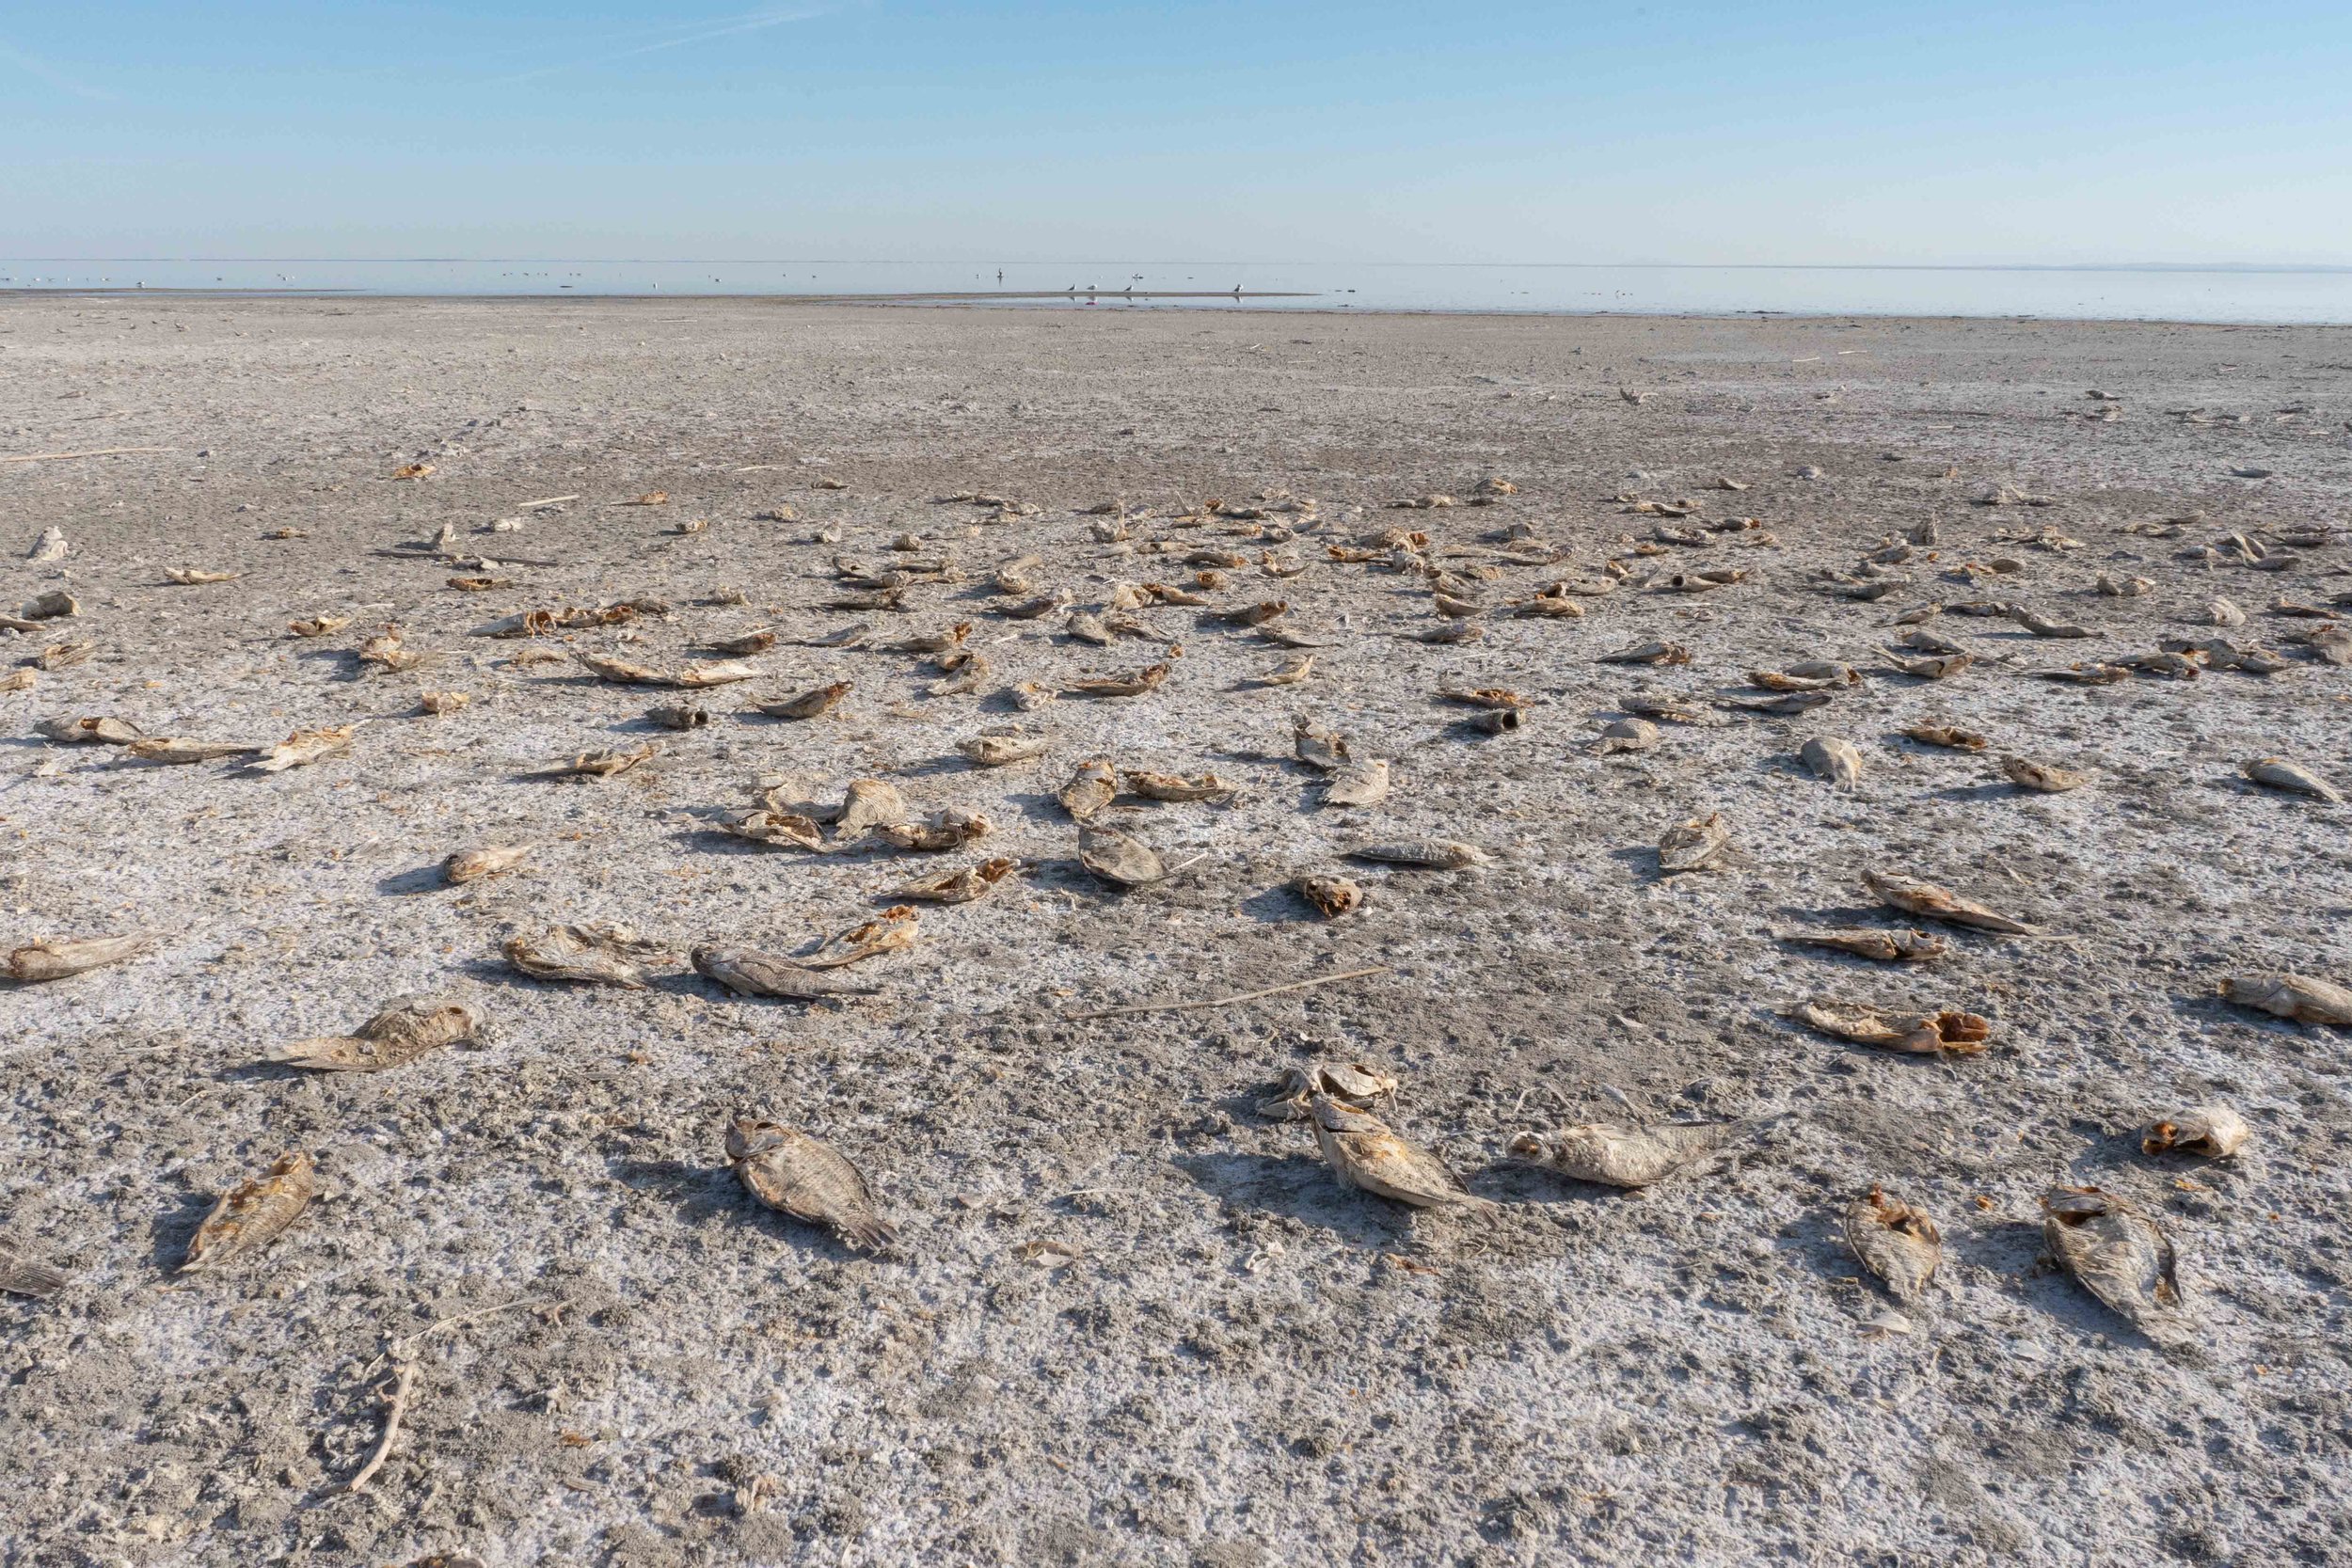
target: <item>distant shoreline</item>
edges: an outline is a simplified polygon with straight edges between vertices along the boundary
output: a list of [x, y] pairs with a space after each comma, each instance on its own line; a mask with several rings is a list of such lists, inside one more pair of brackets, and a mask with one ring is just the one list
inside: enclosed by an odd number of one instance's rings
[[[359, 289], [262, 289], [103, 286], [85, 288], [0, 287], [0, 309], [10, 299], [283, 300], [397, 305], [656, 305], [664, 307], [755, 305], [1031, 310], [1054, 305], [1111, 306], [1146, 301], [1193, 301], [1172, 309], [1193, 311], [1237, 300], [1232, 292], [1045, 293], [1024, 291], [954, 293], [381, 293]], [[1578, 318], [1699, 322], [1756, 320], [1951, 323], [2030, 323], [2054, 325], [2191, 326], [2231, 330], [2352, 329], [2352, 321], [2288, 321], [2229, 317], [2148, 316], [1856, 309], [1572, 308], [1568, 307], [1424, 307], [1295, 303], [1269, 307], [1267, 314], [1369, 318]], [[1328, 297], [1307, 292], [1243, 291], [1240, 302], [1316, 300]]]

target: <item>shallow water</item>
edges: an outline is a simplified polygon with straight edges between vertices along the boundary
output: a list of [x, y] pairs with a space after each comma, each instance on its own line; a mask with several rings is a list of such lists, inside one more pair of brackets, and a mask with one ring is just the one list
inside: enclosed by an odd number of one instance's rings
[[[345, 292], [372, 295], [657, 295], [1003, 294], [1009, 302], [1074, 309], [1170, 308], [1727, 314], [1752, 312], [2352, 324], [2352, 269], [2289, 271], [1877, 267], [1773, 267], [1168, 262], [935, 263], [894, 261], [378, 261], [0, 260], [0, 289], [135, 289]], [[1162, 297], [1128, 300], [1126, 290]]]

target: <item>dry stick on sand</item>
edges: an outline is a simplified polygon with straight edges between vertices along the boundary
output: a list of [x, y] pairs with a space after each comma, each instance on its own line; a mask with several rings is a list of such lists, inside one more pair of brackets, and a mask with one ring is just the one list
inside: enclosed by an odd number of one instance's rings
[[542, 499], [518, 503], [517, 510], [529, 511], [581, 499], [579, 494], [573, 494]]
[[1228, 1006], [1345, 980], [1388, 973], [1391, 966], [1380, 965], [1338, 973], [1234, 995], [1189, 1002], [1137, 1005], [1064, 1015], [1066, 1022], [1079, 1022], [1152, 1012], [1193, 1010]]
[[413, 1381], [415, 1365], [413, 1361], [403, 1360], [397, 1363], [396, 1381], [390, 1393], [378, 1443], [367, 1462], [346, 1485], [346, 1494], [357, 1494], [364, 1488], [386, 1462], [405, 1415]]
[[28, 463], [43, 461], [79, 459], [108, 455], [172, 452], [179, 449], [168, 447], [124, 447], [119, 448], [0, 456], [0, 463]]

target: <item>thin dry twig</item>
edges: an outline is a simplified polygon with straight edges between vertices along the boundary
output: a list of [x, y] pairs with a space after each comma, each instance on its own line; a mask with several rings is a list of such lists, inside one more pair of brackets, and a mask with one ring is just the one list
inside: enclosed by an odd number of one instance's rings
[[36, 453], [32, 454], [0, 456], [0, 463], [28, 463], [43, 461], [79, 459], [108, 455], [172, 452], [179, 449], [168, 447], [121, 447], [117, 448]]
[[404, 1360], [397, 1364], [396, 1381], [389, 1396], [379, 1441], [367, 1462], [346, 1485], [346, 1494], [357, 1494], [368, 1484], [386, 1462], [405, 1413], [413, 1382], [415, 1362]]
[[1193, 1010], [1228, 1006], [1345, 980], [1388, 973], [1391, 966], [1378, 965], [1333, 974], [1230, 996], [1186, 1002], [1137, 1005], [1064, 1015], [1066, 1022], [1079, 1022], [1152, 1012]]
[[478, 1309], [438, 1319], [415, 1333], [387, 1341], [386, 1354], [397, 1358], [440, 1330], [505, 1311], [527, 1307], [543, 1307], [557, 1308], [569, 1305], [568, 1298], [548, 1299], [523, 1297]]

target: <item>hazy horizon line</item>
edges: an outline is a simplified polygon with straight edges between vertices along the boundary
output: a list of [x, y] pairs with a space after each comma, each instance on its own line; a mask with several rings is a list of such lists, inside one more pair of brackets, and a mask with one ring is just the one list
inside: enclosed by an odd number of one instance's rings
[[1702, 262], [1649, 261], [1439, 261], [1109, 258], [1054, 258], [1043, 261], [977, 259], [944, 261], [899, 258], [471, 256], [46, 256], [0, 254], [0, 261], [26, 263], [81, 262], [360, 264], [651, 265], [796, 265], [1021, 266], [1143, 264], [1161, 266], [1414, 267], [1455, 269], [1487, 267], [1571, 270], [1704, 270], [2258, 273], [2352, 273], [2352, 262], [2305, 262], [2301, 263], [2108, 261], [2086, 262]]

